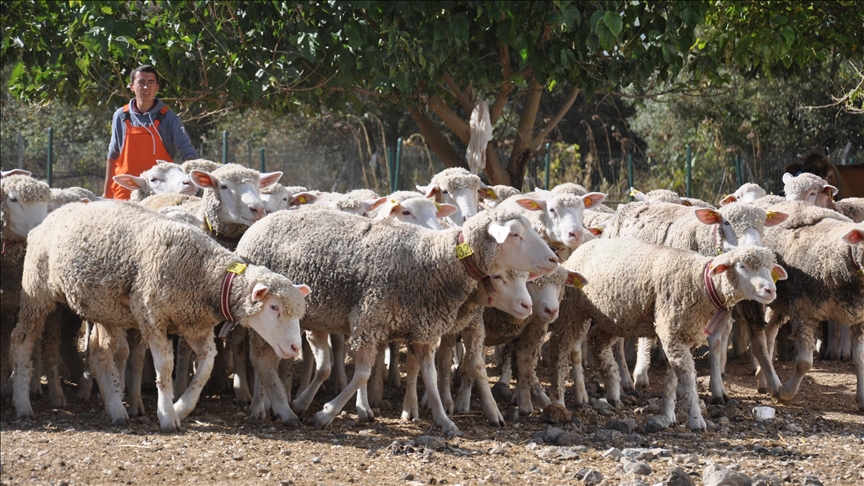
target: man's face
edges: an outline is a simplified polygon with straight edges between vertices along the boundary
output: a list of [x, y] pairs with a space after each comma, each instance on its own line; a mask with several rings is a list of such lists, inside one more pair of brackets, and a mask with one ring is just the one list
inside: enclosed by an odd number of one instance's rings
[[135, 95], [136, 99], [139, 103], [149, 103], [153, 101], [159, 89], [155, 74], [146, 72], [138, 72], [130, 86]]

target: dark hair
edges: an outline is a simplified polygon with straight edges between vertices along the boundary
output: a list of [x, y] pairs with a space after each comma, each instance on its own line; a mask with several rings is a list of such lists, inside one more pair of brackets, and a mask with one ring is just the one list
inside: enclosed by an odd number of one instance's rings
[[149, 65], [140, 65], [131, 72], [130, 79], [130, 84], [134, 83], [136, 74], [141, 72], [150, 73], [155, 75], [157, 84], [159, 84], [159, 79], [158, 74], [156, 70], [153, 66]]

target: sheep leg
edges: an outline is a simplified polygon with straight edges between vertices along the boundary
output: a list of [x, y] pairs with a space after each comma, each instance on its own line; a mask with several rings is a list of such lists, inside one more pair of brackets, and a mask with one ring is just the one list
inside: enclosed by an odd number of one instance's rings
[[293, 360], [280, 360], [279, 365], [279, 376], [285, 390], [288, 404], [291, 402], [293, 380]]
[[453, 421], [448, 418], [442, 404], [441, 400], [437, 387], [437, 373], [435, 367], [435, 349], [438, 343], [413, 343], [414, 352], [419, 362], [421, 374], [426, 388], [434, 423], [442, 428], [443, 434], [447, 437], [451, 437], [462, 434]]
[[617, 408], [621, 406], [620, 395], [621, 390], [620, 383], [620, 376], [612, 350], [612, 345], [616, 337], [601, 331], [599, 329], [589, 335], [589, 346], [594, 356], [599, 362], [599, 369], [606, 388], [606, 396], [608, 403]]
[[358, 421], [363, 422], [374, 421], [374, 413], [368, 399], [368, 386], [362, 386], [358, 389], [355, 401], [355, 406], [358, 417]]
[[[365, 386], [370, 376], [377, 349], [377, 343], [363, 346], [356, 349], [354, 354], [355, 370], [352, 380], [348, 384], [334, 399], [324, 405], [323, 409], [315, 414], [315, 424], [317, 429], [322, 429], [328, 427], [354, 394], [361, 388]], [[313, 382], [304, 393], [308, 392], [319, 378], [317, 371]], [[316, 343], [312, 336], [310, 332], [310, 345], [315, 349]], [[327, 373], [329, 376], [329, 345], [327, 350], [328, 366]], [[326, 342], [327, 333], [317, 333], [323, 335], [323, 342]], [[320, 355], [316, 353], [316, 361], [320, 361]]]
[[651, 352], [654, 341], [654, 337], [640, 337], [638, 341], [637, 360], [634, 369], [634, 384], [636, 389], [647, 389], [650, 383], [648, 371], [651, 363]]
[[626, 392], [634, 389], [634, 383], [627, 364], [624, 338], [618, 338], [613, 344], [613, 353], [618, 364], [622, 390]]
[[663, 396], [660, 407], [660, 414], [668, 418], [673, 425], [677, 423], [676, 413], [675, 415], [676, 396], [678, 381], [677, 375], [671, 363], [667, 363], [667, 373]]
[[[575, 402], [578, 405], [587, 404], [589, 401], [584, 379], [583, 355], [583, 339], [581, 336], [578, 341], [572, 346], [570, 354], [571, 370], [570, 374], [574, 384], [573, 387]], [[560, 400], [555, 403], [565, 407], [564, 394], [564, 376], [561, 376]], [[566, 376], [567, 371], [563, 368], [560, 372]]]
[[[689, 405], [688, 418], [689, 425], [692, 431], [704, 431], [708, 427], [702, 416], [699, 397], [696, 386], [696, 376], [695, 365], [688, 345], [675, 340], [670, 336], [660, 336], [670, 367], [677, 376], [678, 390], [683, 392], [683, 401]], [[674, 419], [674, 404], [671, 413]]]
[[709, 387], [712, 395], [712, 403], [717, 404], [725, 404], [728, 399], [725, 389], [722, 376], [725, 361], [725, 357], [727, 349], [723, 347], [725, 343], [728, 347], [728, 337], [731, 332], [732, 323], [731, 318], [727, 318], [715, 331], [707, 337], [709, 349], [710, 375]]
[[823, 329], [827, 332], [823, 332], [822, 340], [824, 348], [823, 358], [827, 360], [835, 360], [839, 359], [840, 351], [839, 352], [840, 345], [839, 324], [834, 321], [828, 321], [827, 323], [823, 323]]
[[852, 359], [855, 366], [857, 377], [857, 402], [859, 411], [864, 413], [864, 323], [860, 323], [856, 325], [849, 326], [850, 330], [851, 350]]
[[[548, 329], [548, 325], [544, 322], [537, 320], [532, 320], [522, 332], [519, 338], [520, 345], [516, 349], [517, 375], [517, 404], [519, 408], [520, 414], [529, 414], [533, 412], [535, 404], [541, 409], [545, 409], [551, 402], [539, 380], [536, 374], [536, 370], [540, 357], [544, 337]], [[528, 401], [524, 401], [527, 396]]]
[[[457, 341], [457, 335], [453, 334], [448, 336], [443, 336], [436, 355], [436, 369], [438, 373], [438, 389], [444, 409], [448, 415], [452, 415], [455, 405], [452, 395], [451, 389], [453, 380], [453, 363], [458, 359], [458, 363], [464, 363], [464, 359], [457, 356], [463, 349]], [[428, 389], [420, 403], [425, 407], [428, 406]]]
[[94, 324], [92, 334], [89, 363], [99, 386], [105, 408], [114, 425], [126, 425], [129, 421], [129, 417], [122, 403], [122, 385], [121, 370], [117, 365], [116, 357], [121, 341], [125, 341], [125, 330], [119, 330], [113, 327]]
[[48, 318], [42, 342], [44, 363], [47, 372], [48, 392], [49, 399], [52, 407], [57, 408], [65, 408], [66, 404], [66, 398], [63, 392], [62, 386], [62, 382], [59, 370], [59, 358], [61, 335], [61, 330], [62, 318], [61, 311], [58, 307]]
[[249, 388], [248, 375], [246, 364], [249, 351], [249, 344], [248, 333], [245, 328], [238, 326], [231, 332], [230, 341], [231, 346], [230, 351], [233, 357], [234, 365], [234, 374], [233, 387], [236, 402], [243, 406], [247, 405], [251, 402], [252, 396]]
[[285, 426], [299, 427], [300, 423], [298, 418], [290, 406], [290, 401], [284, 384], [279, 375], [281, 360], [276, 354], [272, 347], [268, 344], [255, 332], [249, 332], [250, 354], [252, 365], [255, 371], [256, 392], [253, 398], [250, 408], [250, 420], [259, 421], [266, 419], [268, 408], [271, 408]]
[[398, 367], [399, 359], [399, 342], [389, 342], [389, 355], [388, 376], [386, 384], [388, 387], [397, 389], [401, 388], [401, 378]]
[[511, 396], [510, 384], [512, 377], [512, 360], [513, 350], [511, 344], [509, 343], [505, 345], [499, 346], [501, 348], [500, 352], [499, 365], [500, 375], [497, 383], [493, 386], [493, 390], [498, 389], [499, 394], [506, 399], [506, 397]]
[[36, 342], [40, 339], [47, 318], [56, 307], [48, 295], [39, 295], [35, 292], [29, 293], [24, 292], [22, 296], [18, 323], [11, 333], [9, 354], [14, 367], [13, 384], [13, 401], [16, 411], [16, 418], [21, 419], [34, 416], [29, 396], [31, 377], [33, 370], [32, 356]]
[[470, 392], [472, 383], [476, 380], [483, 410], [486, 417], [490, 424], [502, 427], [506, 425], [503, 417], [492, 394], [486, 369], [484, 346], [485, 336], [485, 328], [481, 317], [463, 330], [462, 334], [465, 353], [460, 367], [463, 371], [463, 382], [460, 388], [460, 397], [467, 384], [468, 398], [462, 404], [465, 412], [470, 408]]
[[[346, 341], [346, 335], [339, 333], [331, 333], [330, 337], [333, 356], [333, 371], [336, 381], [335, 385], [337, 393], [342, 391], [347, 385], [348, 381], [345, 367], [346, 353], [345, 343]], [[382, 385], [382, 398], [383, 396], [383, 383]], [[381, 397], [378, 401], [380, 404]]]
[[[371, 406], [379, 406], [383, 398], [384, 378], [383, 374], [384, 366], [384, 356], [387, 343], [380, 343], [377, 351], [375, 364], [367, 387], [368, 393], [368, 399]], [[338, 356], [334, 346], [334, 366], [338, 361]]]
[[86, 367], [79, 380], [76, 398], [80, 401], [85, 403], [89, 401], [91, 396], [92, 390], [93, 380], [90, 363], [90, 356], [92, 348], [91, 341], [93, 338], [93, 324], [88, 321], [83, 321], [84, 341], [85, 345], [84, 354], [86, 357], [84, 361]]
[[419, 409], [417, 391], [417, 379], [419, 375], [419, 363], [409, 345], [406, 360], [406, 391], [403, 399], [401, 419], [406, 422], [419, 418]]
[[549, 341], [549, 348], [552, 373], [552, 380], [551, 401], [565, 407], [565, 384], [568, 374], [572, 374], [574, 385], [575, 402], [579, 405], [589, 402], [584, 380], [584, 370], [582, 361], [582, 345], [591, 321], [584, 319], [582, 323], [570, 323], [556, 326], [553, 330], [553, 336]]
[[185, 338], [179, 337], [177, 341], [176, 352], [176, 366], [174, 380], [174, 391], [175, 395], [174, 399], [178, 399], [186, 389], [189, 383], [192, 358], [192, 351]]
[[152, 355], [156, 374], [156, 383], [158, 395], [157, 402], [157, 414], [162, 430], [177, 432], [181, 431], [181, 422], [175, 410], [173, 402], [173, 385], [172, 374], [174, 357], [171, 342], [167, 336], [156, 331], [148, 331], [142, 328], [142, 338], [146, 340]]
[[315, 369], [315, 362], [312, 350], [307, 338], [306, 333], [301, 333], [302, 353], [302, 358], [300, 374], [300, 382], [297, 391], [298, 396], [308, 387], [311, 382]]
[[815, 327], [818, 323], [809, 319], [802, 318], [801, 316], [794, 316], [791, 323], [794, 334], [798, 352], [795, 371], [793, 377], [782, 386], [778, 394], [777, 398], [783, 401], [791, 400], [796, 395], [805, 374], [811, 369], [813, 360], [813, 352], [815, 347], [814, 332]]
[[746, 330], [747, 326], [738, 319], [735, 319], [733, 323], [732, 342], [733, 356], [737, 359], [741, 359], [741, 357], [746, 355], [749, 344], [749, 336]]
[[143, 341], [139, 332], [135, 331], [128, 335], [127, 338], [131, 335], [132, 341], [130, 347], [129, 361], [130, 373], [130, 377], [126, 384], [126, 400], [129, 406], [128, 411], [130, 416], [135, 416], [144, 415], [144, 407], [141, 394], [142, 378], [147, 349], [146, 343]]
[[842, 325], [839, 325], [840, 331], [840, 338], [838, 359], [845, 361], [852, 359], [852, 351], [851, 326]]
[[30, 393], [32, 397], [37, 398], [42, 397], [41, 377], [43, 376], [44, 364], [42, 357], [42, 353], [41, 336], [40, 340], [34, 345], [32, 362], [33, 360], [33, 372], [30, 381]]
[[[329, 376], [331, 372], [331, 361], [329, 339], [329, 333], [320, 331], [307, 331], [306, 334], [311, 350], [308, 357], [312, 358], [314, 352], [314, 359], [316, 366], [314, 377], [307, 387], [298, 393], [298, 397], [292, 402], [291, 407], [296, 413], [300, 413], [308, 409], [315, 395], [320, 387]], [[329, 425], [332, 421], [331, 417], [323, 426]], [[342, 396], [345, 391], [344, 389], [338, 396]], [[344, 406], [344, 402], [339, 408], [339, 411]], [[368, 380], [368, 376], [364, 380], [364, 384]], [[370, 363], [370, 373], [372, 363]], [[352, 379], [352, 383], [356, 380]], [[329, 403], [334, 403], [335, 400]]]
[[130, 353], [130, 348], [129, 346], [126, 332], [121, 330], [116, 333], [117, 346], [115, 350], [113, 358], [120, 377], [120, 388], [121, 392], [125, 390], [126, 382], [126, 366]]
[[173, 406], [178, 417], [181, 421], [187, 417], [194, 409], [202, 391], [209, 378], [213, 369], [216, 352], [216, 349], [211, 332], [207, 332], [202, 336], [192, 338], [187, 336], [187, 341], [192, 348], [196, 355], [196, 371], [189, 386], [180, 398]]

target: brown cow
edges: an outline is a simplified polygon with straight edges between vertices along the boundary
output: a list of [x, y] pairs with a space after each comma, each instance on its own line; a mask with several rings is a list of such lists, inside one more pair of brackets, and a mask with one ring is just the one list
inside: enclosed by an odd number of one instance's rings
[[788, 165], [784, 171], [795, 175], [804, 172], [812, 173], [819, 176], [838, 189], [837, 200], [849, 197], [864, 197], [864, 164], [850, 165], [842, 165], [830, 164], [828, 157], [814, 151], [807, 156], [798, 156], [801, 162]]

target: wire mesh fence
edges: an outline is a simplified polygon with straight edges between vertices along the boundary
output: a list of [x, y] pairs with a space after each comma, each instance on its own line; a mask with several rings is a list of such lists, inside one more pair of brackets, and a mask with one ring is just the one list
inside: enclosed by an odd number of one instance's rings
[[[348, 130], [335, 130], [329, 138], [312, 140], [296, 137], [255, 138], [239, 132], [225, 134], [225, 138], [205, 139], [196, 144], [199, 158], [236, 163], [259, 170], [285, 172], [281, 183], [321, 190], [345, 192], [356, 188], [370, 188], [381, 194], [389, 193], [391, 188], [404, 190], [427, 184], [432, 176], [446, 167], [439, 157], [427, 147], [419, 135], [406, 138], [399, 148], [392, 146], [386, 149], [365, 144]], [[630, 185], [644, 191], [661, 188], [687, 195], [687, 152], [683, 148], [673, 160], [659, 160], [640, 152], [603, 152], [582, 150], [579, 146], [556, 142], [527, 162], [523, 191], [545, 186], [547, 167], [550, 188], [562, 182], [576, 182], [589, 189], [606, 193], [611, 203], [630, 201], [629, 190]], [[782, 192], [782, 175], [786, 166], [798, 160], [790, 151], [766, 151], [755, 157], [751, 154], [736, 154], [711, 155], [693, 146], [690, 158], [689, 195], [714, 203], [744, 182], [756, 182], [774, 195]], [[53, 140], [51, 183], [53, 187], [82, 186], [100, 194], [103, 186], [107, 146], [90, 141], [83, 143], [73, 134], [56, 133]], [[48, 136], [23, 136], [18, 134], [14, 143], [3, 143], [2, 170], [20, 167], [28, 170], [41, 180], [48, 177]], [[860, 164], [864, 158], [857, 148], [852, 148], [843, 159], [846, 163]], [[506, 165], [510, 155], [505, 148], [499, 150], [499, 159]], [[842, 152], [830, 152], [831, 163], [841, 163]]]

